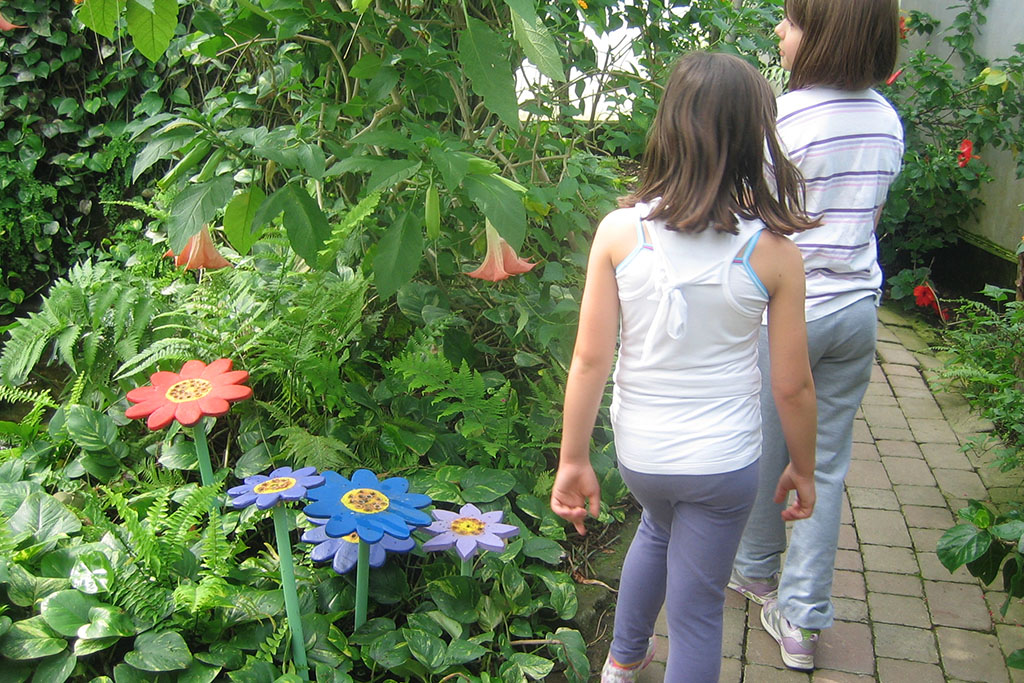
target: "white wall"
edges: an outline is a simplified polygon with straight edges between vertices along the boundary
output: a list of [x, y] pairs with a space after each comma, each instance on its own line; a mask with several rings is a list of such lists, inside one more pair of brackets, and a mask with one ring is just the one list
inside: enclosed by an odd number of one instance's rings
[[[1016, 165], [1010, 153], [984, 148], [980, 153], [984, 162], [988, 164], [995, 180], [982, 188], [981, 197], [985, 203], [977, 221], [965, 226], [967, 230], [1007, 250], [1015, 251], [1024, 231], [1024, 212], [1017, 207], [1024, 202], [1024, 180], [1016, 179]], [[978, 53], [990, 59], [1011, 56], [1016, 43], [1024, 42], [1024, 0], [991, 0], [989, 8], [985, 12], [988, 20], [981, 30], [975, 45]], [[914, 9], [929, 13], [941, 22], [942, 27], [949, 27], [957, 11], [948, 8], [954, 0], [902, 0], [902, 9], [907, 10]]]

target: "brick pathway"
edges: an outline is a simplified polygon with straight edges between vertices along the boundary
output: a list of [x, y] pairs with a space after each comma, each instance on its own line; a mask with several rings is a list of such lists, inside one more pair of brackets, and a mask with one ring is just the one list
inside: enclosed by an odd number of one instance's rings
[[[879, 313], [878, 360], [854, 430], [853, 462], [846, 483], [845, 509], [834, 578], [835, 625], [822, 633], [813, 675], [789, 671], [783, 666], [777, 645], [759, 623], [759, 608], [727, 590], [721, 683], [828, 682], [936, 683], [946, 681], [974, 681], [993, 683], [1024, 681], [1024, 671], [1007, 669], [1004, 655], [1024, 646], [1024, 604], [1013, 604], [1004, 618], [998, 613], [1005, 594], [987, 589], [962, 568], [952, 575], [939, 563], [935, 550], [937, 540], [954, 522], [954, 513], [970, 498], [1005, 500], [1020, 495], [1021, 474], [1004, 475], [960, 451], [960, 445], [972, 436], [992, 427], [969, 413], [965, 400], [929, 384], [934, 378], [933, 370], [941, 365], [908, 321], [885, 307]], [[640, 677], [641, 683], [662, 681], [668, 644], [663, 614], [658, 626], [659, 656]]]

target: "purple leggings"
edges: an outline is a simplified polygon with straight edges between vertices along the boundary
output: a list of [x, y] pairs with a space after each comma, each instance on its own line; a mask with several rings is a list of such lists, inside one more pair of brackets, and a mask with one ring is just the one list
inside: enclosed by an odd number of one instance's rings
[[665, 679], [674, 683], [717, 683], [721, 664], [722, 628], [725, 591], [736, 550], [757, 491], [758, 466], [756, 462], [738, 471], [709, 475], [658, 475], [638, 473], [619, 467], [624, 481], [643, 508], [641, 520], [624, 562], [615, 615], [611, 654], [617, 661], [626, 664], [643, 660], [658, 614], [666, 600], [670, 647]]

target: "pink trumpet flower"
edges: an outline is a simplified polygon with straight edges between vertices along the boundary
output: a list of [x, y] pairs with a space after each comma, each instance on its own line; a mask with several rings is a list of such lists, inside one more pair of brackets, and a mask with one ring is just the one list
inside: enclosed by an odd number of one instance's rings
[[207, 226], [204, 225], [199, 233], [190, 238], [181, 252], [175, 256], [171, 249], [164, 253], [164, 257], [174, 257], [176, 266], [184, 266], [186, 270], [203, 268], [208, 269], [216, 269], [232, 266], [218, 251], [212, 241]]
[[520, 258], [507, 242], [500, 236], [489, 220], [485, 222], [485, 232], [487, 243], [487, 251], [483, 262], [478, 269], [464, 274], [472, 277], [496, 282], [507, 278], [512, 275], [520, 274], [530, 271], [536, 264]]
[[16, 25], [12, 23], [7, 20], [0, 14], [0, 30], [7, 31], [13, 30], [27, 27], [24, 25]]

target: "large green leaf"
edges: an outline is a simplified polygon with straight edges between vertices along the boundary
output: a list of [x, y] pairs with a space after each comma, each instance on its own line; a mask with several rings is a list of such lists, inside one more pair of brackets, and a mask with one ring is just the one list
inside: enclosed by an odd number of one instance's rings
[[959, 524], [946, 531], [939, 540], [937, 546], [937, 554], [940, 561], [951, 573], [961, 566], [979, 558], [987, 551], [992, 541], [992, 535], [986, 530], [980, 530], [970, 524]]
[[38, 662], [31, 683], [64, 683], [71, 675], [77, 663], [77, 657], [73, 652], [65, 651], [46, 658]]
[[134, 44], [143, 55], [155, 63], [163, 54], [169, 45], [177, 24], [178, 5], [176, 0], [154, 0], [152, 12], [137, 0], [127, 0], [126, 24], [128, 32], [132, 37]]
[[420, 629], [412, 628], [404, 628], [403, 632], [411, 654], [433, 673], [438, 673], [447, 666], [446, 659], [446, 645], [440, 638]]
[[156, 632], [150, 631], [136, 636], [134, 649], [125, 654], [124, 661], [136, 669], [155, 672], [172, 671], [186, 668], [192, 663], [193, 658], [182, 636], [177, 631], [168, 631]]
[[482, 466], [474, 466], [467, 471], [461, 481], [462, 487], [462, 496], [466, 502], [475, 503], [484, 503], [491, 502], [508, 493], [515, 486], [516, 480], [514, 475], [510, 472]]
[[565, 674], [571, 683], [586, 683], [589, 679], [589, 663], [586, 642], [578, 631], [564, 627], [559, 629], [548, 638], [557, 640], [564, 644], [563, 648], [552, 648], [566, 665]]
[[501, 681], [510, 681], [521, 680], [525, 677], [534, 680], [543, 680], [553, 670], [554, 662], [529, 653], [517, 652], [510, 656], [506, 662], [498, 669]]
[[477, 620], [476, 606], [481, 594], [477, 582], [470, 577], [456, 576], [451, 576], [432, 581], [428, 585], [428, 594], [443, 614], [463, 624], [470, 624]]
[[190, 238], [200, 232], [203, 225], [212, 221], [215, 217], [217, 212], [225, 206], [231, 198], [233, 190], [233, 178], [229, 175], [222, 175], [204, 183], [190, 185], [175, 197], [170, 207], [170, 216], [165, 222], [170, 247], [176, 255], [181, 253]]
[[257, 185], [253, 185], [251, 189], [235, 196], [226, 207], [223, 221], [225, 234], [232, 247], [241, 255], [247, 255], [259, 236], [259, 230], [254, 228], [254, 221], [258, 208], [266, 198], [265, 192]]
[[75, 444], [87, 451], [104, 451], [114, 444], [117, 438], [117, 430], [112, 418], [85, 405], [75, 404], [68, 407], [66, 413], [66, 427], [68, 432]]
[[87, 615], [88, 623], [80, 627], [76, 634], [81, 639], [101, 639], [121, 637], [126, 637], [134, 634], [136, 629], [130, 617], [122, 609], [109, 605], [101, 604], [91, 608]]
[[132, 183], [136, 181], [138, 177], [158, 161], [166, 158], [172, 153], [180, 149], [196, 138], [197, 129], [191, 126], [177, 126], [153, 137], [136, 156], [132, 174]]
[[94, 594], [107, 591], [114, 574], [110, 559], [103, 553], [97, 550], [92, 550], [79, 555], [71, 569], [69, 576], [72, 586], [85, 593]]
[[73, 589], [56, 592], [46, 597], [40, 604], [40, 614], [49, 626], [62, 635], [70, 637], [76, 636], [80, 627], [89, 623], [89, 613], [92, 608], [101, 605], [99, 599]]
[[532, 0], [504, 0], [511, 10], [511, 18], [515, 37], [529, 60], [546, 76], [556, 81], [565, 81], [564, 69], [556, 46], [544, 23], [536, 14]]
[[416, 174], [422, 163], [414, 159], [406, 159], [404, 160], [387, 160], [376, 163], [365, 188], [370, 192], [388, 189]]
[[409, 212], [399, 217], [381, 239], [373, 264], [375, 285], [381, 298], [387, 299], [412, 278], [418, 268], [423, 252], [423, 229], [420, 215]]
[[37, 616], [14, 623], [0, 641], [0, 654], [9, 659], [17, 660], [38, 659], [59, 653], [67, 648], [68, 641], [61, 637], [48, 626], [41, 616]]
[[124, 5], [124, 0], [84, 0], [80, 7], [77, 15], [84, 25], [110, 40], [114, 40], [114, 30], [119, 16]]
[[509, 244], [512, 248], [517, 250], [521, 247], [526, 231], [526, 215], [521, 195], [495, 176], [467, 175], [462, 182], [471, 199], [499, 233]]
[[574, 583], [568, 575], [562, 572], [556, 572], [544, 567], [531, 566], [523, 569], [524, 572], [540, 577], [546, 585], [549, 594], [548, 599], [551, 606], [562, 620], [569, 620], [574, 618], [578, 609], [578, 601]]
[[561, 560], [564, 552], [561, 546], [556, 542], [550, 539], [537, 536], [524, 540], [523, 548], [523, 552], [526, 556], [541, 560], [549, 564], [558, 564]]
[[326, 218], [316, 202], [300, 184], [292, 182], [277, 190], [263, 201], [256, 212], [251, 230], [257, 230], [284, 212], [284, 223], [292, 249], [313, 268], [317, 263], [317, 253], [330, 236], [331, 230]]
[[58, 539], [67, 534], [78, 532], [81, 528], [81, 523], [77, 517], [61, 503], [46, 493], [37, 492], [29, 495], [8, 522], [10, 529], [16, 533], [25, 532], [32, 534], [37, 543], [56, 545]]
[[498, 115], [505, 124], [516, 130], [520, 129], [519, 110], [514, 81], [507, 55], [501, 52], [505, 42], [482, 21], [469, 17], [467, 21], [467, 28], [461, 32], [459, 42], [459, 59], [470, 81], [473, 91], [482, 97], [488, 109]]

